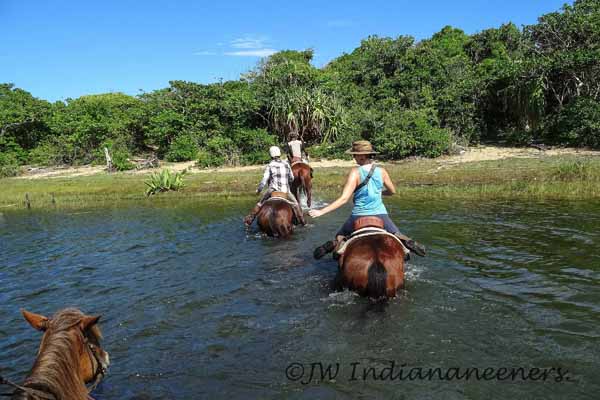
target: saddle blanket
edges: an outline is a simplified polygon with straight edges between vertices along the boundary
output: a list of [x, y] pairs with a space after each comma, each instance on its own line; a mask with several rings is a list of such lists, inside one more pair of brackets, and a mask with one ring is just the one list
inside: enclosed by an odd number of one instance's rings
[[389, 236], [395, 239], [401, 245], [403, 249], [405, 254], [409, 254], [410, 252], [404, 245], [400, 239], [396, 236], [388, 232], [383, 229], [370, 227], [366, 227], [353, 232], [349, 239], [344, 242], [339, 250], [336, 251], [337, 254], [342, 255], [345, 251], [348, 245], [357, 239], [363, 237], [377, 235]]
[[293, 209], [295, 206], [295, 204], [286, 198], [276, 196], [272, 196], [263, 202], [263, 205], [269, 202], [274, 201], [283, 201], [291, 205]]
[[302, 161], [295, 161], [291, 163], [291, 166], [293, 166], [297, 164], [304, 164], [308, 166], [310, 165], [306, 162], [301, 160]]

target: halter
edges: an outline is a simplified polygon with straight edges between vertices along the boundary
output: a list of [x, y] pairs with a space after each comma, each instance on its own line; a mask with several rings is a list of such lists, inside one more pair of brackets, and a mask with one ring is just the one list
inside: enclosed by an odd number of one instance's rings
[[[88, 338], [84, 334], [84, 344], [88, 350], [88, 356], [93, 366], [95, 363], [94, 373], [92, 380], [92, 384], [86, 387], [88, 391], [88, 398], [92, 400], [94, 399], [89, 395], [99, 384], [105, 376], [107, 369], [100, 359], [97, 353], [99, 347], [89, 342]], [[19, 385], [5, 378], [0, 375], [0, 385], [6, 385], [11, 386], [18, 390], [26, 393], [33, 397], [45, 400], [58, 400], [54, 394], [29, 387]], [[13, 396], [15, 393], [2, 393], [0, 396]]]

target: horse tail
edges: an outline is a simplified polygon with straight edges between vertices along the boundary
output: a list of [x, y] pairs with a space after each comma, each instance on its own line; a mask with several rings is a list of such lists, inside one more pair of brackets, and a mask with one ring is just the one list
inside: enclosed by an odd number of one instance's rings
[[368, 268], [368, 280], [366, 288], [366, 294], [367, 296], [375, 299], [379, 299], [386, 296], [387, 288], [387, 272], [384, 266], [378, 261], [374, 261]]
[[[298, 177], [300, 181], [300, 186], [299, 186], [301, 190], [298, 192], [301, 193], [303, 192], [306, 196], [307, 192], [307, 187], [305, 179], [304, 174], [299, 173]], [[296, 199], [299, 201], [300, 203], [300, 199]]]
[[[293, 230], [291, 222], [286, 218], [278, 213], [276, 207], [272, 212], [269, 217], [269, 223], [270, 229], [273, 235], [282, 238], [286, 238], [292, 235]], [[290, 205], [287, 205], [291, 214], [293, 217], [293, 211]]]

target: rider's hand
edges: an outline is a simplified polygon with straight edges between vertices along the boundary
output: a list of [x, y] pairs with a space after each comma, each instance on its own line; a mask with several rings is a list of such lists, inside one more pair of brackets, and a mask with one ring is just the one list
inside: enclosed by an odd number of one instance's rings
[[323, 213], [321, 210], [309, 210], [309, 215], [313, 218], [317, 218], [324, 214]]
[[257, 189], [255, 192], [256, 194], [260, 194], [260, 190]]

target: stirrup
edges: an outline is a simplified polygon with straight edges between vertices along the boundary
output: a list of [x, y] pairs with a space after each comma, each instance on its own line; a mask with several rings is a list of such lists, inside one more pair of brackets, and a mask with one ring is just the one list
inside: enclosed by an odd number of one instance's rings
[[333, 251], [336, 245], [335, 241], [331, 240], [318, 247], [314, 250], [313, 255], [315, 259], [319, 259], [323, 257], [324, 255]]

